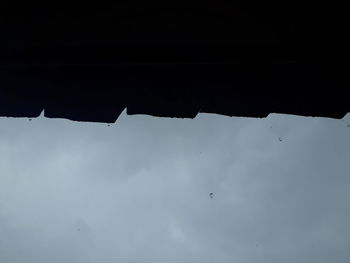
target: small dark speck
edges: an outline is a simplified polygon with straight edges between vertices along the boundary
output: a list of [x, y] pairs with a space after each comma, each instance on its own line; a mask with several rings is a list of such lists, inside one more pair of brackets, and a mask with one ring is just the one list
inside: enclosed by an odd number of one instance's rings
[[32, 121], [31, 117], [30, 119], [29, 117], [29, 121]]
[[350, 127], [350, 124], [347, 124], [347, 127]]
[[209, 196], [211, 198], [213, 198], [214, 194], [212, 193], [210, 193]]
[[281, 143], [282, 139], [280, 136], [278, 139]]
[[107, 125], [110, 126], [110, 124]]

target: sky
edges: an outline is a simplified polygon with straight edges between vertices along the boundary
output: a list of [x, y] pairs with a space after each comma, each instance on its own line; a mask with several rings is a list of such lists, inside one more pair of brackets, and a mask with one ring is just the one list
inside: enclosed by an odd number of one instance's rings
[[176, 262], [227, 263], [279, 262], [337, 263], [350, 261], [350, 113], [342, 119], [304, 117], [271, 113], [266, 119], [231, 117], [212, 114], [200, 114], [194, 119], [159, 118], [142, 115], [127, 116], [124, 111], [115, 124], [87, 123], [41, 117], [30, 120], [26, 118], [0, 118], [0, 263], [121, 262]]

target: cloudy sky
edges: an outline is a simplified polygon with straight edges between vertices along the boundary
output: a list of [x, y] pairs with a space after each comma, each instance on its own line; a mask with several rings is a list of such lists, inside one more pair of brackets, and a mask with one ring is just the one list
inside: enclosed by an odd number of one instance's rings
[[350, 262], [350, 126], [350, 114], [339, 120], [324, 118], [311, 118], [274, 114], [265, 119], [227, 117], [202, 113], [193, 120], [185, 119], [157, 118], [148, 116], [127, 116], [124, 112], [115, 124], [81, 123], [58, 119], [37, 118], [30, 121], [25, 118], [0, 118], [0, 263], [64, 263], [161, 262], [238, 262], [242, 263], [259, 262], [309, 262]]

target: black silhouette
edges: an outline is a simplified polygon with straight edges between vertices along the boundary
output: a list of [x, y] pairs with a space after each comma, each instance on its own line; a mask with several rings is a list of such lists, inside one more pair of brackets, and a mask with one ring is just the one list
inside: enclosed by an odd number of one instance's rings
[[347, 74], [342, 62], [346, 49], [346, 2], [315, 6], [312, 1], [303, 1], [296, 3], [289, 1], [183, 1], [136, 0], [132, 1], [114, 1], [109, 5], [95, 2], [82, 5], [63, 4], [58, 8], [48, 5], [36, 5], [29, 1], [20, 5], [8, 3], [0, 7], [0, 116], [17, 117], [38, 117], [43, 110], [46, 117], [95, 122], [114, 123], [125, 108], [128, 114], [147, 114], [156, 116], [194, 118], [199, 112], [248, 117], [266, 117], [270, 113], [281, 113], [338, 118], [343, 118], [350, 108], [347, 92], [342, 83], [347, 83]]

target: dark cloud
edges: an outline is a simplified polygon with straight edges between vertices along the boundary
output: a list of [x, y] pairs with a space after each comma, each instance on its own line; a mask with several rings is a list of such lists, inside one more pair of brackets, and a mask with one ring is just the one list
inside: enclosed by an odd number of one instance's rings
[[345, 124], [349, 122], [349, 114], [342, 120], [311, 118], [274, 114], [265, 119], [235, 118], [206, 114], [202, 114], [193, 120], [157, 118], [148, 116], [127, 116], [123, 114], [115, 125], [73, 122], [65, 120], [39, 118], [31, 121], [24, 119], [0, 119], [0, 262], [8, 263], [29, 262], [239, 262], [349, 262], [350, 226], [350, 172], [350, 133]]

